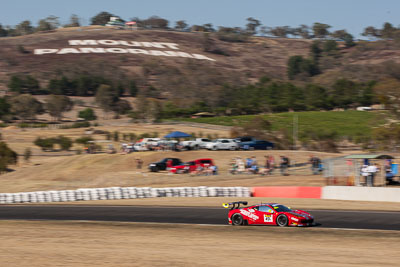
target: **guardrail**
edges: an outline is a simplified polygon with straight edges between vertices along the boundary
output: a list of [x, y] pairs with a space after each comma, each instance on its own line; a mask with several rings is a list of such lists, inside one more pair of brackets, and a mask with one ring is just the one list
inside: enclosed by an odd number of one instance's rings
[[144, 198], [167, 197], [251, 197], [251, 190], [246, 187], [211, 187], [201, 186], [199, 187], [178, 187], [162, 188], [140, 187], [120, 187], [98, 188], [86, 188], [74, 190], [42, 191], [15, 193], [0, 193], [0, 204], [29, 203], [60, 202], [79, 201], [102, 200], [129, 199]]

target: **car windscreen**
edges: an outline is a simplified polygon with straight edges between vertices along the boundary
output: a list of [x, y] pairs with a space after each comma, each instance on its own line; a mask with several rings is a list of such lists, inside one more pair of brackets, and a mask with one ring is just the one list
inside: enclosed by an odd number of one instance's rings
[[275, 211], [280, 212], [288, 212], [292, 211], [291, 209], [283, 205], [276, 204], [271, 206], [273, 207]]

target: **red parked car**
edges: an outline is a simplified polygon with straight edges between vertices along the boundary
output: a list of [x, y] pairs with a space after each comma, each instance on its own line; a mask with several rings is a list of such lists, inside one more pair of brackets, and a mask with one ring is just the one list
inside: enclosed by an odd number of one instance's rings
[[283, 205], [275, 203], [264, 203], [241, 208], [240, 205], [247, 205], [247, 201], [238, 201], [240, 202], [224, 203], [223, 206], [230, 209], [228, 216], [229, 224], [236, 225], [276, 225], [284, 227], [285, 226], [311, 226], [314, 222], [314, 218], [310, 213], [300, 210], [293, 210]]
[[197, 169], [200, 165], [203, 168], [207, 167], [212, 166], [214, 165], [213, 160], [209, 158], [204, 158], [206, 159], [197, 159], [192, 161], [186, 162], [180, 165], [174, 166], [170, 169], [170, 172], [175, 173], [190, 173], [194, 171], [197, 171]]

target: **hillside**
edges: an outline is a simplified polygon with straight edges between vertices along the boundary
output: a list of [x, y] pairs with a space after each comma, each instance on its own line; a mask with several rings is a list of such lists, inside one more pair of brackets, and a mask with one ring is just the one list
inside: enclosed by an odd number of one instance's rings
[[[50, 78], [62, 75], [70, 76], [75, 74], [86, 73], [107, 77], [115, 80], [134, 79], [143, 87], [152, 85], [164, 92], [179, 94], [183, 97], [191, 97], [199, 92], [189, 92], [188, 88], [210, 91], [215, 87], [228, 83], [243, 84], [255, 81], [264, 75], [280, 80], [287, 80], [286, 67], [289, 57], [295, 55], [308, 56], [312, 40], [276, 38], [252, 37], [245, 42], [227, 42], [219, 40], [216, 35], [211, 34], [207, 37], [202, 33], [147, 30], [131, 31], [94, 26], [88, 27], [61, 29], [53, 32], [39, 33], [17, 37], [0, 38], [0, 90], [5, 90], [9, 77], [13, 74], [32, 74], [45, 86]], [[341, 48], [335, 53], [321, 57], [320, 63], [323, 73], [305, 81], [327, 84], [336, 79], [342, 77], [363, 81], [384, 77], [387, 73], [382, 64], [390, 60], [400, 63], [400, 50], [395, 42], [388, 41], [360, 42], [353, 48]], [[84, 44], [78, 42], [73, 45], [69, 40], [92, 40]]]
[[[183, 75], [191, 76], [192, 82], [201, 82], [204, 78], [195, 76], [207, 74], [215, 77], [208, 78], [210, 84], [217, 83], [220, 76], [229, 80], [240, 78], [246, 80], [250, 80], [267, 74], [278, 77], [284, 72], [288, 56], [300, 54], [304, 56], [308, 52], [309, 41], [259, 38], [255, 38], [245, 43], [232, 43], [220, 41], [213, 37], [209, 41], [214, 50], [218, 49], [217, 53], [204, 52], [204, 37], [202, 33], [188, 33], [148, 30], [133, 31], [91, 27], [83, 27], [83, 29], [68, 30], [64, 29], [55, 32], [41, 33], [18, 37], [0, 38], [0, 72], [1, 88], [4, 89], [9, 76], [14, 73], [30, 73], [44, 82], [50, 78], [61, 73], [68, 74], [79, 72], [86, 72], [116, 77], [131, 77], [154, 80], [161, 87], [164, 81], [164, 75], [172, 76]], [[136, 48], [161, 51], [170, 50], [192, 54], [201, 54], [216, 61], [190, 59], [183, 57], [156, 56], [141, 54], [98, 53], [78, 54], [54, 54], [34, 55], [34, 49], [41, 49], [79, 48], [77, 47]], [[104, 45], [70, 46], [68, 40], [121, 40], [131, 42], [146, 42], [175, 43], [178, 49], [171, 49], [171, 47], [165, 47], [166, 49], [120, 45]], [[20, 52], [18, 46], [23, 46], [27, 53]]]

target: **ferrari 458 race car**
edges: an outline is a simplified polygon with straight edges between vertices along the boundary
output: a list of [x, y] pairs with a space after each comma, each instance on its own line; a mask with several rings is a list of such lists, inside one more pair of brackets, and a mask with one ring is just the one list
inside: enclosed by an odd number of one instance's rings
[[238, 201], [240, 202], [223, 203], [223, 207], [230, 208], [228, 216], [229, 224], [234, 225], [276, 225], [284, 227], [285, 226], [311, 226], [314, 222], [314, 218], [310, 213], [300, 210], [293, 210], [283, 205], [275, 203], [266, 203], [258, 204], [246, 207], [239, 207], [242, 205], [248, 206], [246, 201]]

